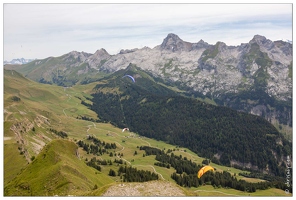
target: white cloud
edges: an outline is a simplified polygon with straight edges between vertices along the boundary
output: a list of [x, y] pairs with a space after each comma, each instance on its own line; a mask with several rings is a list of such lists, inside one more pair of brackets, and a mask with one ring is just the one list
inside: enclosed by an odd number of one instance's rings
[[4, 59], [8, 60], [19, 57], [32, 58], [44, 58], [50, 56], [59, 56], [73, 50], [94, 53], [97, 49], [104, 48], [111, 54], [117, 53], [120, 49], [139, 48], [145, 46], [153, 47], [161, 43], [168, 33], [174, 33], [179, 35], [181, 39], [191, 42], [197, 42], [201, 39], [211, 44], [222, 41], [229, 45], [237, 45], [248, 42], [256, 34], [263, 35], [272, 40], [280, 38], [292, 39], [292, 4], [4, 4]]

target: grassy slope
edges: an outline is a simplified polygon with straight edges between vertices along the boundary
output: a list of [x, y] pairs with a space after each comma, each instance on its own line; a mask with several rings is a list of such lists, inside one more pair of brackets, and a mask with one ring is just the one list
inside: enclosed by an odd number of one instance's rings
[[11, 123], [9, 122], [5, 122], [4, 125], [4, 139], [5, 137], [4, 144], [4, 158], [3, 162], [4, 166], [5, 171], [4, 176], [4, 185], [5, 185], [15, 177], [20, 171], [23, 168], [27, 165], [27, 162], [24, 156], [20, 155], [19, 151], [18, 150], [18, 144], [13, 140], [14, 136], [13, 132], [9, 129], [11, 125]]
[[[41, 147], [48, 143], [53, 139], [57, 138], [57, 136], [47, 130], [51, 128], [58, 130], [71, 131], [75, 129], [75, 125], [68, 128], [68, 125], [76, 121], [75, 119], [67, 116], [75, 112], [76, 117], [80, 113], [90, 117], [96, 117], [95, 113], [86, 109], [80, 104], [80, 100], [71, 96], [71, 94], [66, 93], [64, 88], [55, 86], [41, 84], [28, 80], [15, 71], [10, 71], [4, 70], [4, 136], [6, 139], [4, 142], [4, 184], [5, 186], [24, 169], [30, 160], [31, 156], [37, 156]], [[25, 148], [28, 153], [27, 161], [24, 155], [20, 155], [19, 147]], [[79, 125], [81, 127], [81, 131], [85, 131], [89, 122], [82, 121]], [[18, 131], [21, 138], [14, 133], [11, 129], [12, 126], [17, 124], [19, 129]], [[40, 116], [48, 118], [49, 124], [40, 122]], [[31, 125], [37, 130], [34, 132], [27, 127]], [[18, 97], [21, 101], [13, 101], [12, 97]], [[19, 141], [24, 140], [24, 145]]]
[[[6, 190], [7, 195], [17, 194], [15, 188], [27, 188], [26, 183], [30, 185], [31, 190], [23, 190], [23, 195], [52, 195], [56, 194], [63, 195], [74, 194], [72, 195], [90, 194], [84, 190], [89, 190], [96, 184], [99, 186], [116, 184], [116, 181], [120, 181], [120, 176], [112, 177], [106, 176], [111, 168], [117, 170], [117, 165], [107, 166], [102, 166], [102, 174], [95, 174], [95, 170], [86, 166], [83, 162], [85, 158], [89, 159], [93, 157], [79, 149], [81, 160], [78, 160], [71, 150], [67, 155], [57, 153], [65, 150], [61, 149], [47, 154], [60, 159], [55, 166], [49, 160], [45, 161], [42, 157], [42, 153], [39, 154], [31, 147], [38, 134], [50, 139], [43, 139], [43, 146], [49, 143], [54, 146], [50, 141], [58, 137], [48, 131], [49, 127], [67, 132], [69, 140], [82, 140], [86, 138], [86, 135], [93, 135], [106, 142], [116, 143], [117, 149], [113, 153], [123, 153], [123, 159], [129, 164], [140, 169], [150, 170], [154, 170], [162, 175], [165, 180], [173, 182], [169, 175], [175, 170], [158, 167], [153, 165], [155, 156], [149, 156], [143, 157], [144, 151], [140, 151], [138, 146], [144, 145], [156, 147], [162, 149], [174, 149], [174, 154], [185, 156], [200, 165], [203, 159], [185, 148], [180, 149], [176, 147], [163, 142], [141, 137], [135, 133], [127, 132], [121, 132], [121, 130], [109, 124], [95, 123], [89, 121], [79, 120], [75, 118], [80, 115], [96, 118], [96, 114], [81, 104], [80, 98], [85, 100], [86, 95], [88, 97], [95, 83], [87, 85], [81, 85], [70, 88], [66, 88], [49, 85], [40, 84], [26, 79], [15, 72], [5, 70], [4, 89], [4, 108], [6, 111], [4, 115], [6, 127], [4, 134], [7, 137], [11, 136], [11, 139], [5, 141], [4, 164], [5, 184], [10, 190]], [[26, 119], [30, 120], [36, 128], [36, 132], [28, 131], [25, 138], [28, 142], [27, 147], [30, 154], [36, 156], [36, 160], [27, 166], [28, 167], [19, 174], [26, 165], [27, 161], [20, 155], [17, 149], [18, 144], [9, 128], [15, 121], [20, 122]], [[228, 170], [229, 172], [238, 174], [241, 170], [212, 164], [219, 171]], [[50, 124], [40, 123], [34, 121], [39, 114], [50, 119]], [[72, 143], [67, 143], [65, 148], [74, 150], [77, 146]], [[43, 172], [39, 174], [33, 184], [31, 174], [38, 172]], [[108, 181], [104, 182], [97, 181], [97, 177], [104, 175]], [[19, 102], [15, 102], [11, 100], [11, 96], [18, 96], [22, 100]], [[100, 158], [113, 160], [115, 158], [105, 154]], [[44, 173], [44, 166], [51, 166], [48, 172]], [[21, 163], [13, 170], [9, 169], [16, 163]], [[270, 189], [270, 195], [274, 196], [276, 189]], [[233, 194], [238, 191], [227, 190], [225, 193]], [[19, 160], [13, 159], [8, 159], [11, 154]], [[209, 196], [217, 196], [217, 193], [210, 193]], [[84, 181], [83, 176], [88, 177], [89, 181]], [[35, 184], [37, 179], [42, 184]], [[50, 146], [41, 150], [51, 149]], [[136, 150], [138, 155], [133, 155]], [[104, 187], [99, 187], [100, 192]], [[238, 179], [243, 177], [237, 176]], [[197, 190], [202, 188], [194, 188]], [[46, 186], [47, 190], [43, 187]]]
[[40, 153], [32, 163], [31, 162], [24, 171], [5, 187], [5, 195], [14, 196], [24, 196], [31, 195], [35, 196], [58, 195], [76, 195], [81, 193], [81, 191], [89, 191], [96, 185], [99, 187], [111, 183], [112, 181], [108, 176], [102, 173], [96, 173], [95, 170], [89, 167], [81, 160], [76, 155], [77, 146], [75, 143], [65, 140], [54, 140], [46, 146]]

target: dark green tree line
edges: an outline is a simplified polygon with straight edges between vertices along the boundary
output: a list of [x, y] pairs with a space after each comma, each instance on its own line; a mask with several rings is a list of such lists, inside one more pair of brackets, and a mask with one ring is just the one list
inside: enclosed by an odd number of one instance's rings
[[158, 174], [157, 174], [153, 172], [143, 170], [139, 170], [136, 168], [124, 166], [125, 167], [121, 166], [120, 167], [118, 171], [118, 174], [119, 176], [123, 176], [123, 181], [126, 182], [144, 182], [153, 180], [157, 180], [159, 179]]

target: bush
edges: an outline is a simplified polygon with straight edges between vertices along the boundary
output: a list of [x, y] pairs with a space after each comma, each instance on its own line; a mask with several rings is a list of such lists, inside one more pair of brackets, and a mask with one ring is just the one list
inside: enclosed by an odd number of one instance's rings
[[116, 172], [112, 169], [110, 169], [109, 174], [109, 176], [116, 176]]
[[32, 162], [35, 158], [35, 156], [32, 156], [31, 159]]

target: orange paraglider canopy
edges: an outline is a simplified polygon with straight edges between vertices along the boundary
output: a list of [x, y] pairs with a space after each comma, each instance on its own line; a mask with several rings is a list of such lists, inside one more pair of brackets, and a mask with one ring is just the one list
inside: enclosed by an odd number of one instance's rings
[[198, 171], [197, 176], [199, 178], [205, 173], [210, 170], [214, 171], [214, 168], [210, 166], [205, 166], [203, 167]]

